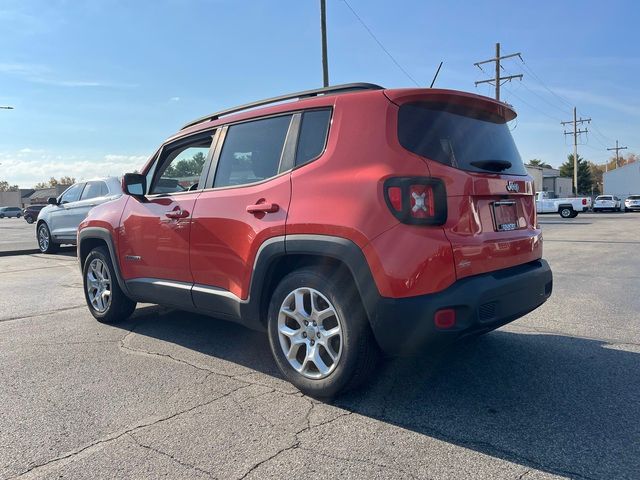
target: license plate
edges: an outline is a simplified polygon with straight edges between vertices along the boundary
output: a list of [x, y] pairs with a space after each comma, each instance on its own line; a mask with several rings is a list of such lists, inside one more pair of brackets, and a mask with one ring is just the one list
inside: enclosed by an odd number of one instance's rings
[[509, 231], [516, 230], [518, 227], [517, 211], [515, 202], [510, 201], [506, 202], [494, 202], [493, 207], [495, 227], [496, 231]]

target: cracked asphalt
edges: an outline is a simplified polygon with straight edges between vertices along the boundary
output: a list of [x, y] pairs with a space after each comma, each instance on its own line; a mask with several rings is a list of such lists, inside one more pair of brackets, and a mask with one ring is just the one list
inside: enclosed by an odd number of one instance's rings
[[280, 376], [271, 357], [266, 336], [220, 320], [149, 305], [140, 306], [130, 320], [116, 327], [97, 324], [84, 305], [80, 274], [72, 251], [52, 256], [36, 255], [0, 257], [0, 479], [61, 478], [187, 478], [254, 479], [292, 477], [323, 478], [639, 478], [640, 466], [640, 215], [583, 215], [566, 222], [555, 216], [542, 216], [546, 256], [554, 271], [554, 296], [537, 311], [493, 333], [442, 352], [426, 352], [418, 357], [387, 360], [367, 387], [325, 404], [302, 395]]

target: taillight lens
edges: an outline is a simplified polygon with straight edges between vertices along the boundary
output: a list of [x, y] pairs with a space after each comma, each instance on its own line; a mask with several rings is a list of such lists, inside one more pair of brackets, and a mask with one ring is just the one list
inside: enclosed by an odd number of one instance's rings
[[404, 223], [423, 225], [440, 225], [446, 222], [447, 214], [446, 190], [442, 180], [429, 177], [395, 177], [386, 180], [384, 184], [385, 199], [389, 208], [394, 216]]
[[588, 199], [584, 198], [582, 200], [582, 205], [586, 205], [587, 204], [587, 200]]

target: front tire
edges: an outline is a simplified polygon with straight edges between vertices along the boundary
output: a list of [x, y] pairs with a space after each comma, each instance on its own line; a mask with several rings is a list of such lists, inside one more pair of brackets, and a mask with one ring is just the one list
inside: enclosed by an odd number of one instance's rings
[[34, 219], [30, 216], [25, 216], [25, 220], [28, 224], [32, 224], [34, 223]]
[[55, 253], [59, 250], [59, 245], [53, 241], [47, 224], [43, 222], [38, 226], [37, 231], [37, 239], [39, 248], [42, 253], [49, 254]]
[[355, 388], [367, 379], [373, 371], [379, 356], [377, 347], [358, 293], [349, 278], [342, 276], [338, 281], [312, 268], [304, 268], [291, 273], [282, 280], [273, 293], [268, 312], [268, 333], [272, 353], [280, 370], [289, 381], [304, 393], [317, 398], [332, 398], [340, 392]]
[[91, 313], [99, 322], [111, 324], [125, 320], [132, 314], [136, 307], [136, 302], [128, 298], [120, 288], [108, 250], [104, 247], [97, 247], [90, 252], [83, 265], [83, 279], [85, 299]]

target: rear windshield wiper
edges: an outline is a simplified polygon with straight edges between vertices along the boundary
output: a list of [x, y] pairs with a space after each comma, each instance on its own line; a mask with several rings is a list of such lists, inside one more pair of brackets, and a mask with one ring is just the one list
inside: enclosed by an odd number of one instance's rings
[[473, 161], [469, 163], [474, 166], [481, 169], [498, 172], [503, 171], [512, 167], [512, 163], [510, 161], [502, 160], [481, 160], [479, 161]]

